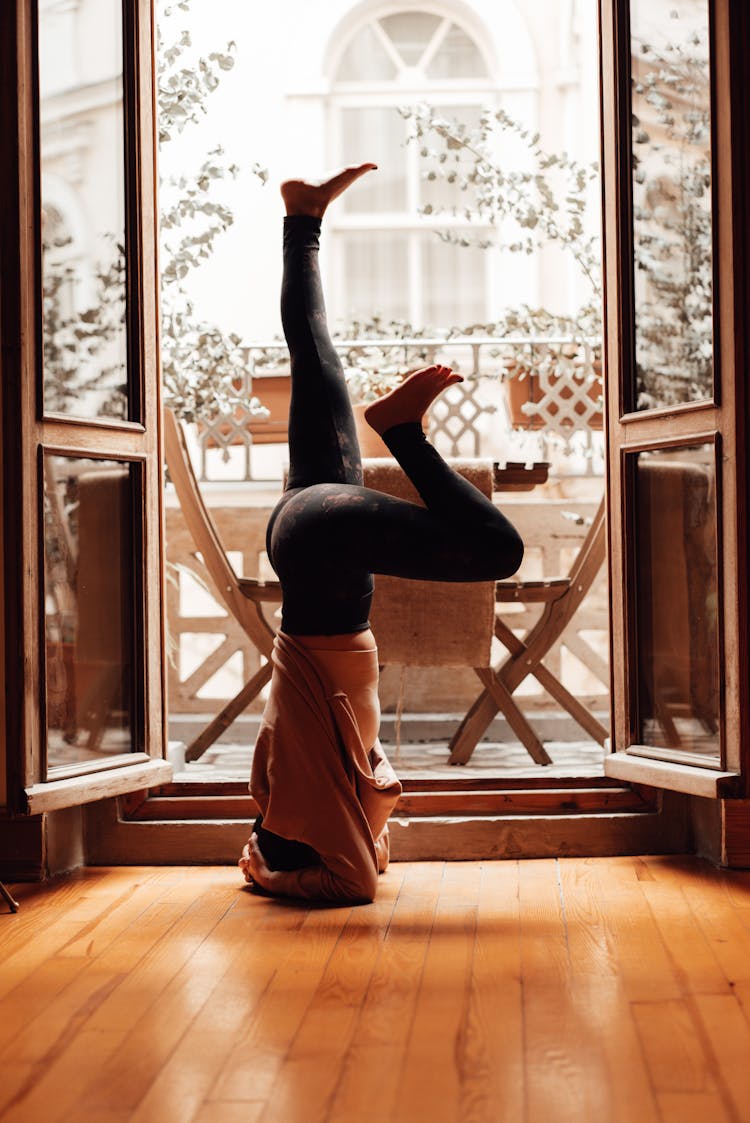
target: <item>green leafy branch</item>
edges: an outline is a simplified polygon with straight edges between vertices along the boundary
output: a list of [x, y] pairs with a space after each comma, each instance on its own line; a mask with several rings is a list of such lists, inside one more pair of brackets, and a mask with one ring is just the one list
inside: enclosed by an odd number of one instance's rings
[[[162, 371], [165, 400], [187, 422], [232, 412], [238, 407], [252, 416], [268, 413], [255, 396], [248, 397], [241, 391], [250, 378], [240, 337], [200, 318], [187, 292], [186, 282], [192, 272], [212, 258], [218, 240], [234, 223], [234, 211], [216, 194], [222, 182], [236, 178], [241, 169], [228, 159], [221, 145], [216, 145], [205, 154], [195, 171], [162, 177], [160, 184]], [[190, 10], [189, 0], [161, 5], [159, 17], [158, 63], [159, 138], [162, 149], [187, 128], [198, 124], [208, 111], [207, 102], [235, 63], [235, 43], [231, 40], [224, 49], [191, 59], [192, 39], [187, 29], [176, 27], [169, 42], [164, 34]], [[269, 174], [257, 163], [250, 169], [264, 185]]]

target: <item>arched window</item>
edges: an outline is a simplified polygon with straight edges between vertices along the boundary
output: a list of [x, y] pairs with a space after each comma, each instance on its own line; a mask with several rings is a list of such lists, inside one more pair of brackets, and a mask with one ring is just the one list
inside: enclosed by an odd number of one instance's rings
[[[467, 324], [487, 317], [491, 301], [489, 260], [482, 250], [448, 244], [436, 234], [436, 228], [465, 226], [458, 187], [425, 179], [419, 146], [407, 143], [408, 125], [398, 108], [423, 103], [432, 104], [441, 115], [470, 124], [477, 121], [481, 108], [493, 103], [498, 93], [490, 58], [459, 20], [418, 9], [391, 14], [375, 15], [360, 23], [341, 44], [331, 64], [331, 153], [334, 164], [374, 160], [380, 169], [344, 197], [331, 222], [335, 259], [333, 313], [343, 323], [377, 313], [385, 319], [404, 319], [419, 327], [438, 329]], [[419, 211], [425, 206], [456, 208], [456, 214], [425, 217]]]

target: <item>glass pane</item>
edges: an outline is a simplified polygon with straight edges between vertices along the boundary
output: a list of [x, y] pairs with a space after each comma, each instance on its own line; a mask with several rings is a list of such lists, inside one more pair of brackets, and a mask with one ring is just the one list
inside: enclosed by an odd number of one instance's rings
[[356, 189], [345, 193], [341, 201], [345, 211], [353, 213], [402, 211], [406, 206], [406, 157], [405, 150], [406, 124], [394, 106], [342, 109], [342, 164], [375, 161], [379, 169], [374, 175], [366, 176], [358, 182]]
[[405, 12], [381, 18], [380, 23], [397, 50], [406, 66], [416, 67], [430, 42], [441, 21], [439, 17], [422, 12]]
[[347, 306], [340, 311], [347, 322], [353, 319], [368, 320], [377, 315], [387, 322], [392, 318], [409, 319], [408, 242], [403, 236], [371, 233], [345, 235], [343, 290]]
[[445, 243], [434, 235], [425, 240], [423, 251], [423, 326], [442, 331], [450, 327], [465, 327], [471, 323], [486, 320], [487, 287], [486, 283], [488, 258], [487, 252], [472, 246], [467, 247]]
[[132, 466], [120, 462], [47, 455], [44, 459], [44, 585], [45, 607], [47, 756], [49, 768], [95, 760], [136, 749], [133, 740], [135, 621]]
[[479, 49], [466, 33], [454, 24], [449, 30], [435, 56], [427, 69], [428, 77], [436, 79], [475, 78], [487, 78], [487, 69]]
[[123, 418], [128, 417], [125, 306], [125, 238], [122, 46], [120, 18], [100, 19], [95, 5], [89, 4], [39, 5], [40, 157], [42, 220], [42, 242], [44, 410], [82, 417], [105, 416]]
[[672, 0], [631, 0], [632, 66], [633, 213], [636, 384], [633, 405], [641, 410], [713, 398], [712, 248], [709, 48], [708, 3], [674, 4]]
[[336, 77], [340, 81], [364, 81], [368, 80], [383, 81], [390, 81], [396, 76], [397, 68], [371, 25], [367, 25], [357, 33], [343, 54]]
[[640, 740], [643, 744], [696, 753], [719, 761], [721, 705], [719, 643], [719, 613], [715, 449], [713, 444], [635, 453], [636, 566], [635, 570], [638, 674], [637, 687]]

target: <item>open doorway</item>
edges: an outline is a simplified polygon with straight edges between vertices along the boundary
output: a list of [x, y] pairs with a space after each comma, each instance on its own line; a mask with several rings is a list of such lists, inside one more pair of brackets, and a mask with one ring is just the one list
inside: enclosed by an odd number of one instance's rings
[[[288, 367], [278, 316], [280, 213], [276, 184], [286, 176], [369, 158], [378, 161], [379, 175], [332, 211], [322, 250], [329, 312], [354, 397], [367, 398], [407, 369], [438, 359], [461, 370], [467, 380], [434, 408], [430, 434], [443, 455], [484, 459], [501, 467], [496, 497], [527, 542], [522, 582], [567, 575], [590, 533], [603, 495], [598, 152], [598, 51], [594, 0], [560, 5], [552, 1], [529, 11], [513, 4], [425, 4], [328, 6], [324, 19], [307, 4], [243, 9], [229, 3], [161, 5], [163, 358], [165, 400], [182, 419], [204, 498], [231, 562], [242, 577], [273, 577], [264, 553], [264, 525], [283, 485]], [[263, 694], [196, 760], [182, 767], [181, 750], [261, 666], [264, 657], [223, 609], [203, 571], [176, 495], [167, 487], [170, 738], [180, 778], [214, 781], [247, 779]], [[431, 667], [386, 665], [381, 683], [382, 738], [403, 778], [454, 779], [447, 743], [483, 687], [471, 665]], [[541, 770], [502, 713], [488, 722], [462, 776], [494, 782], [540, 776], [553, 780], [602, 776], [603, 748], [537, 680], [529, 677], [513, 694], [553, 763]], [[544, 665], [600, 726], [609, 723], [608, 596], [604, 564], [598, 565], [585, 597], [545, 656]], [[518, 638], [526, 634], [546, 608], [541, 596], [529, 602], [510, 596], [496, 607], [500, 623]], [[489, 662], [499, 666], [508, 648], [494, 638]], [[508, 463], [520, 465], [519, 484], [501, 476]]]

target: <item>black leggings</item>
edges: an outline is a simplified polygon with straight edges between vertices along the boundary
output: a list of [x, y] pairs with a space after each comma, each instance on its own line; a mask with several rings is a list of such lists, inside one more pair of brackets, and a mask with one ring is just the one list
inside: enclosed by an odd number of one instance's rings
[[268, 555], [283, 587], [282, 630], [291, 635], [327, 635], [366, 630], [375, 573], [413, 579], [463, 582], [502, 579], [516, 572], [523, 555], [523, 543], [516, 530], [492, 502], [450, 468], [424, 437], [420, 423], [403, 423], [390, 428], [382, 438], [425, 502], [424, 507], [363, 487], [362, 466], [351, 407], [342, 368], [328, 333], [318, 262], [320, 219], [297, 215], [284, 220], [284, 267], [281, 303], [282, 321], [291, 359], [292, 390], [289, 423], [290, 467], [287, 488], [271, 516], [267, 533]]

